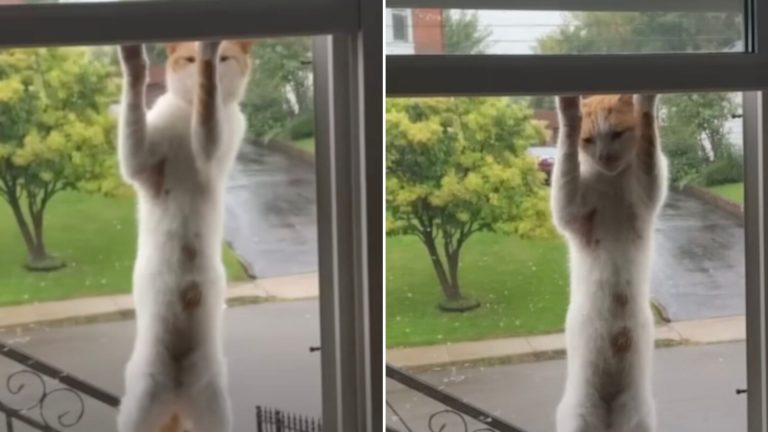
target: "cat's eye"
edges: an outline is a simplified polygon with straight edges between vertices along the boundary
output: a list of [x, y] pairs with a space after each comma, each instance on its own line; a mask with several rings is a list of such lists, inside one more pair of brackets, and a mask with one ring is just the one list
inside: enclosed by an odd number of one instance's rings
[[592, 144], [593, 142], [593, 138], [591, 137], [583, 137], [582, 140], [584, 144]]
[[224, 62], [228, 61], [233, 57], [227, 56], [220, 56], [220, 62]]
[[184, 60], [189, 63], [194, 63], [195, 61], [195, 57], [191, 56], [186, 56], [188, 57], [184, 57]]
[[612, 132], [611, 137], [612, 140], [617, 140], [621, 138], [624, 134], [627, 131], [625, 130], [619, 130], [621, 131], [616, 131]]

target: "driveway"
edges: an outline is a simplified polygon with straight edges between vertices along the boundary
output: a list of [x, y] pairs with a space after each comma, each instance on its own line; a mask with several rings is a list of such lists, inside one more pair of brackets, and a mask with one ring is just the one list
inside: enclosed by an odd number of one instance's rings
[[[654, 368], [654, 396], [656, 401], [659, 431], [686, 431], [707, 432], [746, 431], [746, 395], [736, 395], [735, 389], [746, 387], [746, 355], [744, 342], [729, 343], [660, 349], [656, 349]], [[528, 432], [552, 432], [554, 428], [554, 413], [562, 393], [566, 367], [564, 359], [530, 363], [489, 367], [455, 368], [441, 368], [418, 376], [435, 386], [506, 420]], [[386, 393], [387, 400], [408, 422], [412, 430], [441, 430], [438, 424], [433, 424], [433, 429], [426, 428], [430, 415], [444, 409], [444, 406], [388, 379]], [[459, 418], [449, 414], [442, 414], [438, 419], [448, 420], [446, 431], [477, 431], [481, 427], [476, 421], [467, 429], [461, 427]], [[392, 411], [387, 409], [386, 423], [402, 431], [408, 430], [397, 422]]]
[[248, 265], [253, 275], [260, 278], [317, 272], [317, 241], [315, 171], [311, 165], [265, 147], [244, 143], [239, 156], [231, 173], [227, 190], [226, 203], [225, 237], [237, 253]]
[[[310, 353], [308, 347], [319, 345], [319, 313], [317, 300], [276, 302], [228, 308], [225, 314], [225, 349], [228, 362], [230, 390], [234, 417], [234, 431], [255, 431], [254, 405], [266, 405], [298, 414], [320, 417], [321, 411], [321, 378], [320, 357], [318, 352]], [[18, 332], [0, 329], [0, 339], [55, 365], [117, 395], [123, 393], [123, 369], [131, 350], [134, 333], [134, 321], [115, 322], [58, 328], [41, 328]], [[109, 432], [115, 430], [115, 410], [86, 398], [85, 415], [77, 427], [68, 430], [75, 432]], [[5, 382], [9, 374], [19, 369], [17, 364], [0, 356], [0, 401], [18, 408], [26, 405], [23, 400], [8, 394]], [[75, 409], [73, 397], [62, 393], [51, 398], [49, 414], [52, 419], [68, 409]], [[37, 394], [35, 382], [27, 376], [27, 388], [20, 394], [30, 396]]]
[[745, 275], [744, 230], [732, 217], [715, 208], [689, 196], [671, 192], [657, 222], [656, 240], [651, 287], [652, 295], [663, 305], [672, 321], [702, 319], [745, 314]]

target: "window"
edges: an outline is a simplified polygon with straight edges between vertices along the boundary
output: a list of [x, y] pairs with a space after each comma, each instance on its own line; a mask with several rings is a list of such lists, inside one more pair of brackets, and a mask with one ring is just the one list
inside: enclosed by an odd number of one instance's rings
[[410, 21], [409, 19], [410, 11], [406, 10], [391, 10], [392, 30], [392, 42], [410, 42], [409, 34], [410, 30], [409, 27]]
[[[0, 199], [0, 269], [0, 304], [14, 309], [17, 322], [7, 308], [2, 314], [0, 375], [11, 383], [0, 391], [0, 416], [21, 428], [19, 413], [5, 408], [26, 408], [48, 390], [61, 388], [26, 414], [57, 428], [73, 425], [72, 430], [112, 430], [125, 361], [132, 345], [130, 282], [135, 240], [134, 203], [130, 191], [118, 191], [121, 181], [96, 176], [114, 174], [114, 122], [110, 117], [119, 99], [119, 70], [114, 45], [127, 42], [149, 42], [150, 66], [148, 88], [149, 103], [165, 90], [163, 42], [181, 40], [259, 38], [252, 54], [263, 74], [254, 73], [242, 107], [250, 121], [248, 135], [231, 175], [226, 193], [225, 263], [233, 285], [225, 318], [227, 331], [224, 339], [229, 363], [235, 428], [255, 430], [256, 405], [321, 420], [325, 429], [344, 431], [377, 430], [372, 354], [371, 309], [369, 288], [367, 226], [374, 227], [365, 198], [377, 145], [375, 123], [362, 107], [378, 90], [365, 70], [372, 70], [371, 28], [362, 24], [376, 21], [354, 1], [332, 0], [258, 3], [247, 1], [216, 2], [189, 0], [182, 9], [170, 2], [70, 2], [66, 4], [33, 4], [4, 2], [0, 8], [2, 109], [23, 106], [28, 110], [0, 114], [0, 158], [7, 161], [10, 139], [39, 149], [43, 133], [18, 121], [26, 116], [48, 126], [55, 121], [68, 136], [48, 140], [60, 152], [55, 160], [12, 162], [36, 170], [40, 182], [50, 180], [49, 163], [69, 161], [68, 175], [82, 175], [50, 203], [44, 231], [49, 254], [40, 254], [33, 264], [57, 269], [62, 260], [68, 265], [59, 271], [31, 274], [22, 267], [28, 254], [12, 206]], [[295, 302], [263, 303], [280, 284], [294, 292]], [[66, 379], [46, 368], [24, 369], [29, 362], [10, 346], [62, 370]], [[50, 301], [85, 296], [83, 314], [73, 322], [68, 304]], [[61, 322], [9, 328], [4, 326], [33, 322], [40, 315]], [[91, 143], [87, 158], [73, 138]], [[88, 323], [106, 310], [112, 314], [106, 322]], [[3, 180], [10, 173], [7, 162], [0, 169]], [[89, 389], [71, 375], [96, 385]], [[48, 78], [48, 94], [38, 98]], [[37, 115], [44, 105], [50, 117]], [[10, 106], [19, 96], [26, 103]], [[41, 28], [33, 34], [22, 29]], [[78, 407], [78, 394], [86, 401]], [[84, 224], [82, 214], [92, 214]], [[124, 294], [108, 298], [91, 296]]]
[[[759, 76], [768, 58], [756, 45], [768, 16], [755, 11], [753, 2], [710, 1], [706, 2], [540, 1], [389, 0], [388, 8], [441, 9], [444, 51], [405, 56], [387, 47], [387, 299], [388, 425], [396, 430], [469, 424], [468, 431], [493, 423], [497, 431], [545, 431], [554, 429], [554, 410], [562, 395], [564, 372], [562, 328], [567, 305], [568, 269], [564, 244], [541, 231], [550, 216], [535, 215], [534, 208], [547, 212], [547, 173], [557, 161], [551, 149], [559, 129], [553, 103], [555, 94], [606, 94], [652, 92], [661, 94], [658, 116], [663, 148], [669, 158], [672, 183], [667, 201], [658, 219], [650, 288], [658, 321], [653, 386], [660, 429], [765, 431], [764, 373], [766, 337], [762, 239], [765, 235], [762, 193], [765, 189], [763, 137], [768, 79]], [[445, 208], [447, 198], [464, 199], [458, 217], [447, 216], [441, 221], [468, 221], [470, 198], [488, 192], [494, 199], [478, 199], [475, 205], [503, 204], [502, 188], [493, 191], [494, 181], [481, 165], [496, 148], [513, 141], [527, 150], [514, 149], [527, 168], [515, 164], [515, 175], [540, 172], [539, 181], [527, 213], [533, 222], [507, 221], [488, 233], [479, 232], [465, 241], [458, 259], [442, 251], [450, 230], [439, 234], [432, 251], [426, 234], [409, 232], [406, 202], [424, 196]], [[700, 320], [710, 329], [698, 335], [690, 334]], [[516, 139], [498, 139], [518, 124]], [[698, 121], [702, 116], [718, 120], [708, 125]], [[456, 126], [440, 136], [440, 125]], [[481, 217], [495, 214], [485, 206]], [[507, 209], [502, 214], [524, 214]], [[717, 134], [707, 132], [716, 123]], [[472, 138], [483, 144], [473, 148]], [[474, 187], [472, 195], [461, 188]]]

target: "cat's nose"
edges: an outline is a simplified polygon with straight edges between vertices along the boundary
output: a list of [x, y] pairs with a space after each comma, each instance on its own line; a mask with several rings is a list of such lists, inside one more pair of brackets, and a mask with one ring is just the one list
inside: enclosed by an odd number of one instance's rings
[[610, 154], [601, 154], [599, 157], [599, 161], [605, 164], [610, 165], [615, 163], [618, 161], [618, 157], [616, 155]]

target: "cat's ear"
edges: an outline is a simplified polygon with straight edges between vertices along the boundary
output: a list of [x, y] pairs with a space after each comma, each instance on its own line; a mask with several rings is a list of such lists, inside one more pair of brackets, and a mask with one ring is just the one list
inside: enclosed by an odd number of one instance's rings
[[232, 42], [245, 54], [250, 54], [251, 49], [255, 43], [255, 41], [253, 40], [237, 40]]
[[167, 43], [166, 46], [166, 52], [169, 57], [175, 53], [178, 49], [180, 47], [181, 43]]

